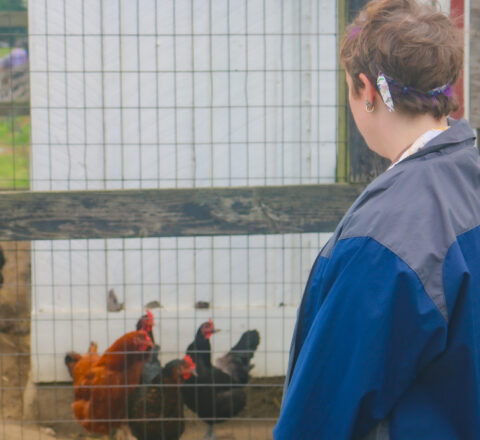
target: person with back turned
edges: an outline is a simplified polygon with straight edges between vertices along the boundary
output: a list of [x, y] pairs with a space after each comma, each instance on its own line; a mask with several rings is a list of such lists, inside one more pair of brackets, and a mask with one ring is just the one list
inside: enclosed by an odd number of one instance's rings
[[459, 77], [463, 58], [463, 36], [449, 18], [433, 6], [413, 0], [371, 0], [349, 26], [341, 44], [340, 59], [346, 71], [351, 111], [360, 132], [371, 150], [390, 160], [391, 166], [370, 184], [353, 204], [314, 263], [299, 310], [291, 348], [282, 409], [274, 434], [275, 440], [299, 439], [334, 440], [354, 439], [383, 440], [479, 440], [480, 431], [480, 163], [473, 132], [466, 119], [454, 120], [448, 116], [459, 107], [452, 87]]

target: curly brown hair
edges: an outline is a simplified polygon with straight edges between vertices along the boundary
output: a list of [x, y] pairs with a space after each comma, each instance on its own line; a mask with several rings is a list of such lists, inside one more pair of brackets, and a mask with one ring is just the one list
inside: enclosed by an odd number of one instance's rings
[[[363, 85], [359, 78], [359, 73], [364, 73], [375, 86], [380, 71], [399, 84], [406, 86], [404, 90], [397, 87], [391, 91], [396, 110], [412, 115], [430, 113], [436, 118], [448, 115], [458, 109], [458, 102], [455, 96], [443, 94], [432, 96], [427, 92], [447, 84], [454, 84], [459, 78], [463, 63], [463, 35], [448, 16], [441, 12], [437, 6], [420, 3], [414, 0], [371, 0], [358, 14], [352, 23], [348, 26], [340, 47], [340, 62], [352, 78], [354, 93], [358, 94]], [[407, 93], [407, 87], [421, 93]]]

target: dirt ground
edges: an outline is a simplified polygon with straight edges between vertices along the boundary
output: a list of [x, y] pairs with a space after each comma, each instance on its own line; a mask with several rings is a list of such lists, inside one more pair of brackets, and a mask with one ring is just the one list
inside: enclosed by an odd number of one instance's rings
[[[272, 430], [274, 426], [273, 422], [252, 423], [248, 424], [241, 422], [232, 421], [216, 427], [215, 432], [219, 440], [267, 440], [272, 439]], [[0, 440], [48, 440], [52, 439], [63, 440], [81, 439], [90, 440], [98, 439], [101, 437], [71, 435], [58, 435], [50, 428], [42, 428], [16, 424], [6, 423], [0, 426]], [[186, 430], [180, 440], [198, 440], [202, 439], [205, 433], [205, 426], [200, 422], [188, 423]], [[130, 437], [131, 440], [135, 437]]]
[[22, 413], [22, 401], [23, 389], [26, 383], [30, 367], [29, 348], [30, 342], [29, 338], [30, 312], [30, 247], [28, 242], [9, 242], [1, 244], [6, 260], [6, 264], [1, 270], [4, 280], [3, 286], [0, 290], [0, 420], [18, 419]]
[[[64, 418], [58, 425], [43, 426], [38, 413], [32, 416], [24, 399], [30, 366], [30, 245], [25, 242], [2, 242], [0, 245], [4, 252], [7, 262], [1, 270], [5, 281], [0, 291], [0, 440], [47, 440], [52, 439], [69, 440], [73, 439], [80, 440], [99, 438], [87, 435], [74, 421], [67, 422], [71, 417], [70, 407], [73, 395], [70, 384], [63, 384], [66, 389], [61, 393], [55, 393], [55, 404], [59, 406], [58, 411]], [[280, 409], [282, 377], [268, 378], [252, 378], [251, 383], [257, 386], [247, 388], [247, 406], [239, 415], [238, 419], [219, 424], [214, 428], [219, 440], [267, 440], [273, 438], [271, 433]], [[206, 425], [195, 417], [193, 413], [186, 410], [187, 425], [181, 440], [194, 440], [201, 439], [206, 431]], [[52, 405], [52, 400], [38, 398], [37, 407]], [[39, 391], [38, 396], [43, 396]]]

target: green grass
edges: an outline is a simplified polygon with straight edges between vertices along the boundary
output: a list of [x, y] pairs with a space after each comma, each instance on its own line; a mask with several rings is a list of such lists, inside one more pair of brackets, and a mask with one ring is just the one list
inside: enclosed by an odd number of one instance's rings
[[0, 58], [2, 58], [10, 54], [10, 53], [12, 49], [8, 47], [4, 48], [5, 47], [1, 47], [0, 50]]
[[21, 155], [18, 154], [14, 155], [0, 155], [0, 189], [29, 189], [29, 161], [25, 154]]
[[27, 115], [13, 118], [8, 118], [0, 119], [0, 189], [29, 189], [30, 173], [30, 119]]
[[24, 146], [30, 144], [30, 118], [27, 116], [20, 116], [13, 118], [4, 118], [0, 119], [0, 145], [2, 146], [6, 145], [11, 147], [14, 146]]

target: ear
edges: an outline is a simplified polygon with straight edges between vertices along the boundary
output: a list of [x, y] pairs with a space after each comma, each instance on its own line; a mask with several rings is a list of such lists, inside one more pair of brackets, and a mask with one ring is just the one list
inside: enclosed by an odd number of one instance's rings
[[368, 78], [364, 73], [360, 73], [358, 77], [363, 84], [364, 86], [361, 92], [364, 95], [363, 98], [373, 104], [375, 103], [375, 99], [377, 95], [376, 90], [377, 92], [376, 86], [372, 84], [370, 80]]

